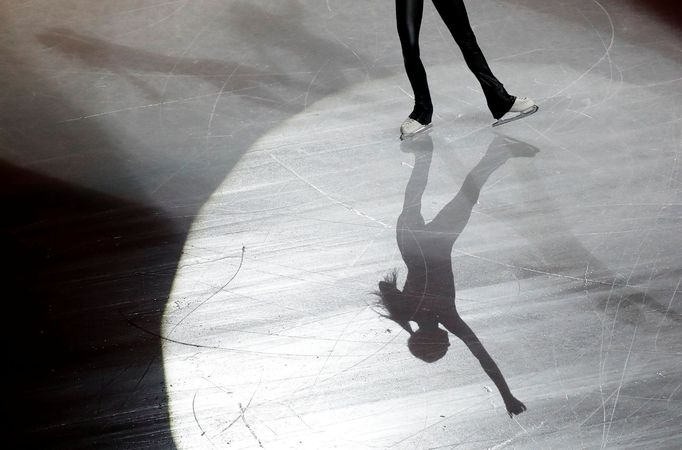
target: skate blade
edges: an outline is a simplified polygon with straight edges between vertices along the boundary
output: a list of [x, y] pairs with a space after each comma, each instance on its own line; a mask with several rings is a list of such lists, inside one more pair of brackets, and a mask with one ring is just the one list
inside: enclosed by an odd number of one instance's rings
[[416, 131], [412, 133], [406, 134], [401, 134], [400, 136], [400, 140], [403, 141], [425, 133], [431, 130], [432, 126], [432, 124], [428, 124], [423, 126]]
[[509, 123], [523, 118], [533, 114], [538, 111], [539, 107], [537, 104], [527, 110], [522, 112], [515, 116], [505, 119], [501, 119], [492, 124], [493, 127], [495, 127]]

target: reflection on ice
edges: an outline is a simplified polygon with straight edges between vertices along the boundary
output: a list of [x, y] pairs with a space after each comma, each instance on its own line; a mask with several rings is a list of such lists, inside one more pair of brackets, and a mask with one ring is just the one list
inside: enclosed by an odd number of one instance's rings
[[[477, 204], [482, 187], [494, 171], [512, 157], [534, 157], [538, 150], [533, 147], [513, 139], [499, 136], [492, 141], [483, 157], [465, 178], [460, 191], [426, 224], [421, 212], [422, 198], [426, 187], [432, 159], [433, 143], [429, 135], [402, 142], [401, 150], [415, 154], [414, 166], [406, 188], [402, 212], [396, 226], [398, 248], [407, 267], [407, 275], [402, 291], [396, 287], [397, 273], [392, 273], [379, 283], [379, 304], [386, 312], [385, 316], [397, 323], [409, 333], [408, 347], [414, 356], [429, 363], [439, 360], [445, 355], [450, 344], [447, 333], [440, 329], [439, 324], [460, 339], [478, 360], [485, 371], [498, 388], [510, 416], [526, 410], [526, 406], [513, 396], [501, 372], [476, 335], [460, 316], [455, 305], [455, 286], [451, 257], [453, 246], [469, 221], [473, 208]], [[417, 330], [413, 330], [410, 322], [415, 322], [418, 326]]]

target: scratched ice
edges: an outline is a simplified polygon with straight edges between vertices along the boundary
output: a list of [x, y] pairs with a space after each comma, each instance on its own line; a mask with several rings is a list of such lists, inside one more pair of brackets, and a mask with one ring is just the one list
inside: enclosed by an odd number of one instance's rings
[[[373, 77], [310, 104], [309, 87], [324, 87], [325, 61], [305, 88], [305, 111], [271, 130], [256, 141], [203, 208], [190, 233], [191, 263], [176, 278], [173, 295], [184, 300], [165, 315], [177, 341], [220, 348], [200, 350], [172, 342], [165, 345], [167, 379], [173, 381], [170, 406], [180, 446], [225, 445], [321, 448], [331, 441], [340, 448], [488, 447], [565, 448], [626, 447], [637, 445], [670, 446], [680, 435], [674, 424], [680, 413], [675, 406], [680, 386], [679, 305], [678, 211], [679, 207], [679, 110], [673, 99], [660, 96], [679, 83], [672, 60], [659, 67], [670, 77], [645, 87], [629, 67], [643, 58], [631, 44], [616, 45], [614, 18], [605, 4], [584, 2], [574, 22], [554, 21], [544, 42], [580, 26], [582, 32], [560, 46], [521, 46], [518, 54], [491, 58], [512, 86], [529, 90], [542, 102], [542, 115], [502, 131], [541, 150], [532, 160], [510, 161], [487, 181], [472, 217], [453, 252], [459, 309], [492, 352], [511, 386], [530, 410], [509, 421], [496, 391], [464, 345], [454, 344], [447, 357], [430, 367], [411, 357], [405, 345], [406, 334], [373, 311], [371, 291], [393, 266], [405, 270], [395, 243], [395, 225], [413, 160], [401, 150], [395, 135], [396, 111], [409, 105], [402, 75]], [[431, 82], [451, 104], [439, 107], [441, 125], [433, 132], [434, 158], [423, 206], [425, 217], [432, 217], [453, 195], [494, 138], [476, 97], [481, 95], [462, 66], [450, 63], [430, 66]], [[654, 134], [663, 151], [652, 158], [647, 142]], [[197, 265], [214, 257], [218, 248], [233, 260]], [[530, 22], [542, 14], [525, 9], [516, 19]], [[658, 104], [641, 117], [637, 105]], [[424, 47], [439, 45], [445, 55], [449, 43], [429, 42]], [[374, 108], [378, 111], [369, 121], [363, 111]], [[490, 26], [502, 19], [494, 9]]]
[[[237, 0], [92, 2], [34, 0], [1, 6], [21, 39], [3, 44], [7, 102], [0, 131], [3, 160], [44, 176], [150, 208], [178, 232], [182, 253], [131, 268], [116, 280], [105, 311], [128, 346], [151, 342], [157, 353], [129, 357], [125, 345], [108, 350], [118, 357], [87, 362], [98, 370], [78, 372], [78, 386], [88, 392], [67, 400], [74, 386], [37, 384], [43, 402], [59, 404], [61, 413], [34, 427], [45, 439], [88, 435], [87, 430], [102, 429], [101, 437], [64, 443], [64, 448], [82, 448], [123, 438], [126, 449], [171, 442], [179, 449], [320, 448], [676, 448], [682, 440], [682, 341], [681, 172], [682, 126], [679, 29], [635, 0], [485, 0], [466, 3], [479, 41], [492, 68], [511, 93], [535, 98], [541, 109], [536, 115], [493, 131], [481, 92], [430, 2], [426, 2], [421, 44], [435, 105], [432, 158], [419, 208], [426, 222], [436, 217], [495, 146], [534, 148], [538, 153], [505, 159], [488, 174], [451, 254], [458, 312], [479, 337], [527, 411], [510, 419], [496, 387], [467, 347], [453, 336], [447, 356], [430, 365], [411, 356], [404, 329], [379, 314], [373, 292], [395, 267], [401, 289], [407, 271], [396, 242], [396, 225], [418, 156], [400, 146], [397, 129], [412, 106], [389, 1]], [[157, 294], [164, 304], [142, 301]]]

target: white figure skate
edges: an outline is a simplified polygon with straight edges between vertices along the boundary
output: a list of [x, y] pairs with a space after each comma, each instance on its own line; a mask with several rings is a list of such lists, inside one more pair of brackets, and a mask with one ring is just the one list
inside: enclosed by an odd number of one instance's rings
[[[539, 108], [534, 101], [526, 97], [517, 97], [510, 110], [501, 118], [491, 125], [495, 127], [526, 117], [533, 114], [538, 111]], [[514, 113], [519, 113], [515, 115]]]
[[423, 124], [414, 119], [408, 118], [402, 124], [400, 128], [401, 135], [399, 139], [404, 140], [425, 132], [430, 129], [432, 125], [431, 123]]

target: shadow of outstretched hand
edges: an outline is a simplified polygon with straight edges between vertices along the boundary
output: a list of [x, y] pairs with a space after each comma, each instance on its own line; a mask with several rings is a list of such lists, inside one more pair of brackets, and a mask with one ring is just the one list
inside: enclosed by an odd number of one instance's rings
[[527, 410], [527, 409], [524, 403], [517, 399], [512, 395], [507, 396], [509, 397], [504, 398], [505, 406], [510, 418], [514, 415], [518, 415]]

